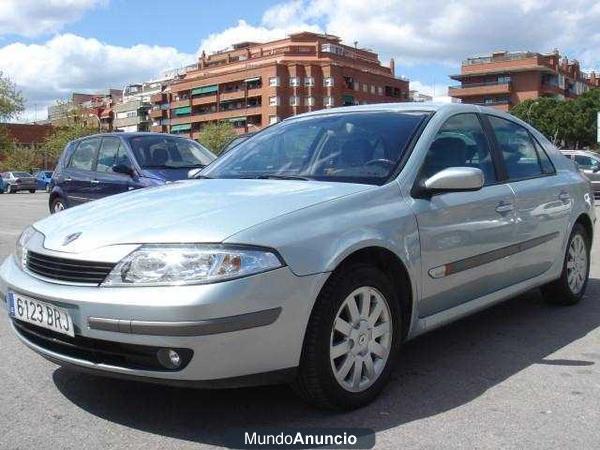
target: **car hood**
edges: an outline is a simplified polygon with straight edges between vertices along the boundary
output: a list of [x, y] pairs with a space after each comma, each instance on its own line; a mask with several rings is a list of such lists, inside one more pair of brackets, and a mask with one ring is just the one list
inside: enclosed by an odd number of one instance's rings
[[184, 180], [188, 178], [188, 174], [192, 168], [181, 168], [177, 169], [169, 168], [165, 168], [161, 169], [142, 169], [142, 176], [162, 181], [173, 181]]
[[[217, 243], [238, 232], [273, 218], [314, 205], [375, 187], [370, 185], [308, 181], [282, 180], [200, 179], [184, 181], [130, 192], [103, 199], [60, 212], [36, 223], [34, 227], [45, 235], [44, 245], [47, 249], [69, 252], [83, 252], [110, 245], [138, 243], [175, 243], [184, 242]], [[75, 233], [82, 233], [77, 239], [63, 246], [66, 237]]]

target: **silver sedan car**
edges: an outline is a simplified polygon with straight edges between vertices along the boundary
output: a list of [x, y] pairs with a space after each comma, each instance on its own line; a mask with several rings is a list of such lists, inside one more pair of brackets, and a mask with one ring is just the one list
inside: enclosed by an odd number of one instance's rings
[[14, 332], [26, 346], [60, 365], [105, 375], [186, 386], [223, 386], [291, 382], [302, 396], [319, 407], [347, 409], [367, 404], [384, 388], [402, 342], [532, 288], [541, 287], [548, 302], [571, 306], [582, 299], [588, 279], [595, 212], [590, 182], [536, 130], [506, 113], [473, 105], [382, 104], [319, 111], [290, 118], [249, 138], [202, 171], [196, 179], [126, 193], [67, 210], [37, 222], [22, 233], [14, 254], [0, 266], [0, 285]]

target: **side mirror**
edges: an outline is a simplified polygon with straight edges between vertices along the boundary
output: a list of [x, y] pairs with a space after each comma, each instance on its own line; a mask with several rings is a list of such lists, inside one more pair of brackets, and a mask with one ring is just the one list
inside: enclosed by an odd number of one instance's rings
[[125, 164], [118, 164], [112, 167], [113, 172], [127, 175], [132, 176], [135, 174], [133, 167], [130, 166]]
[[452, 167], [440, 171], [424, 181], [423, 186], [426, 191], [430, 193], [468, 191], [475, 191], [482, 188], [485, 180], [484, 173], [479, 168], [465, 167]]

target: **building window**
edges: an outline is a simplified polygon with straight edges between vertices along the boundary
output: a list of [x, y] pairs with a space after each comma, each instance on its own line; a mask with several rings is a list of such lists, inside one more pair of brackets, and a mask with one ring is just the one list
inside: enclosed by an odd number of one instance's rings
[[279, 117], [274, 115], [270, 115], [269, 118], [269, 125], [271, 125], [279, 122]]
[[511, 77], [509, 76], [498, 76], [497, 80], [498, 84], [507, 84], [511, 82]]
[[290, 87], [296, 87], [300, 86], [300, 77], [290, 77], [289, 82]]
[[291, 96], [289, 100], [290, 106], [300, 106], [300, 97], [298, 96]]
[[280, 98], [277, 96], [272, 96], [274, 97], [269, 97], [269, 106], [279, 106], [280, 104]]
[[311, 96], [307, 97], [306, 97], [305, 101], [305, 105], [308, 106], [314, 106], [315, 104], [315, 98]]
[[304, 80], [304, 85], [307, 87], [313, 87], [314, 85], [314, 78], [312, 77], [305, 77]]
[[323, 103], [325, 107], [330, 107], [334, 105], [334, 102], [333, 97], [329, 96], [325, 96], [323, 99]]
[[383, 89], [380, 85], [377, 89], [378, 89], [378, 95], [382, 96], [383, 94]]
[[367, 93], [368, 91], [368, 84], [363, 84], [363, 92]]
[[353, 84], [353, 90], [358, 91], [360, 90], [360, 83], [358, 81], [354, 81]]
[[278, 77], [270, 77], [269, 80], [269, 86], [272, 87], [279, 87], [280, 85], [280, 78]]
[[334, 81], [333, 77], [325, 77], [323, 80], [323, 86], [326, 87], [333, 87], [334, 85]]
[[371, 86], [371, 94], [375, 94], [376, 92], [376, 86], [372, 85]]

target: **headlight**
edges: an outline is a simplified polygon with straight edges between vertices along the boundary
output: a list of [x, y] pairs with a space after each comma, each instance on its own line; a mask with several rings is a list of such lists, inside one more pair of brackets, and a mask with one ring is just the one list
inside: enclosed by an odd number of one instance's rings
[[200, 284], [209, 283], [237, 278], [275, 269], [283, 266], [282, 261], [273, 251], [239, 246], [193, 245], [144, 245], [130, 254], [117, 264], [102, 284], [106, 286], [150, 286]]
[[27, 255], [27, 251], [25, 247], [27, 243], [37, 232], [33, 227], [29, 226], [22, 232], [16, 243], [16, 249], [15, 258], [17, 263], [22, 269], [25, 268]]

